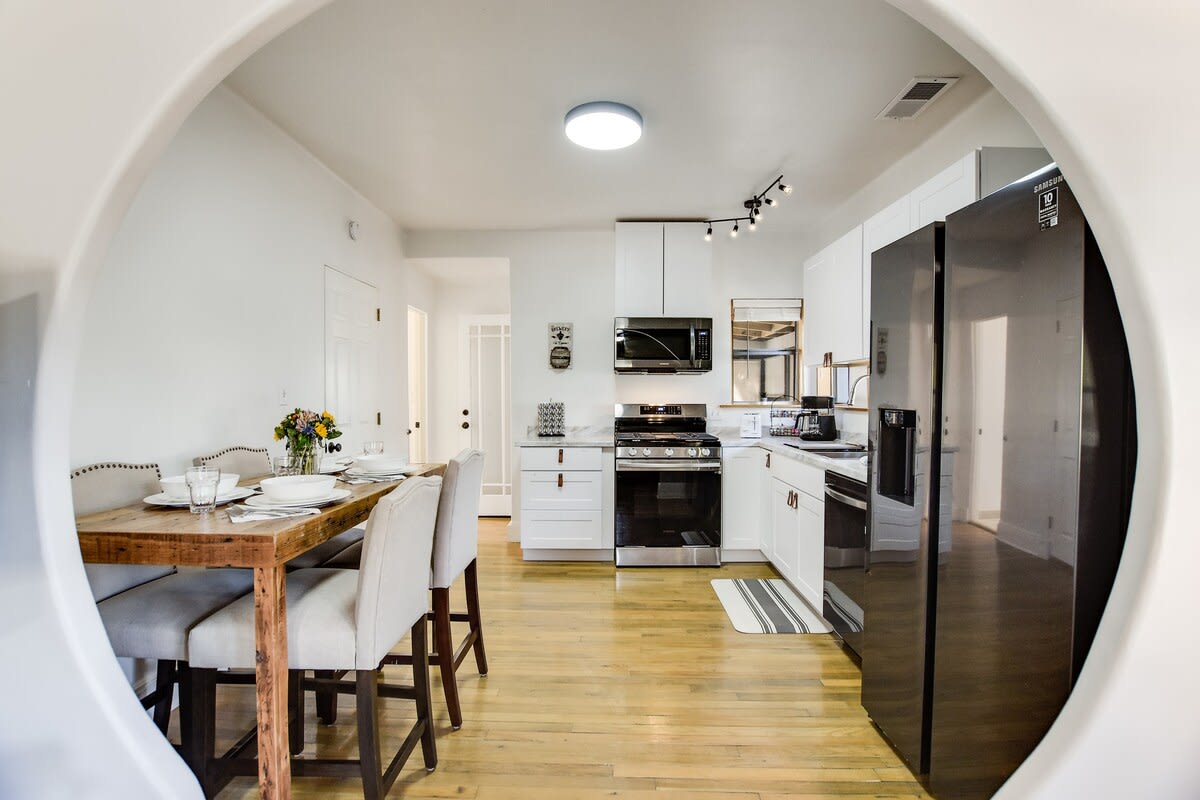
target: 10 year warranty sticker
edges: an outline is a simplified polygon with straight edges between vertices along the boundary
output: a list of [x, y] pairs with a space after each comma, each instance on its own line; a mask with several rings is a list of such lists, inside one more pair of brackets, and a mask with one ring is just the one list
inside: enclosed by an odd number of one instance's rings
[[1045, 230], [1058, 224], [1059, 204], [1059, 188], [1055, 186], [1044, 190], [1039, 193], [1038, 221], [1040, 230]]

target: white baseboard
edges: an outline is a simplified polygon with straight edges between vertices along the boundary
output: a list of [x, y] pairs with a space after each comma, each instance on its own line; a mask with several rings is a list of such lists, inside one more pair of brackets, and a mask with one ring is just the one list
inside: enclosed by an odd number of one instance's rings
[[759, 549], [722, 549], [721, 554], [722, 563], [739, 563], [762, 562], [768, 561], [767, 557]]
[[1001, 520], [997, 526], [997, 538], [1002, 542], [1042, 559], [1050, 558], [1050, 543], [1048, 535], [1035, 532]]

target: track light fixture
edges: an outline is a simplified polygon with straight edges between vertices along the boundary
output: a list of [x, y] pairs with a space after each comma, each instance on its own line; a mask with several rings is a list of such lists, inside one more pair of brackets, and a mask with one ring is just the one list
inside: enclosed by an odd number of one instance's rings
[[730, 238], [737, 238], [741, 221], [748, 222], [750, 232], [756, 230], [757, 224], [763, 217], [762, 206], [777, 206], [779, 201], [767, 195], [775, 188], [785, 194], [791, 194], [794, 187], [781, 183], [783, 176], [779, 175], [762, 192], [743, 202], [743, 206], [747, 210], [745, 216], [728, 218], [715, 218], [700, 221], [707, 226], [704, 241], [711, 241], [713, 223], [732, 222], [733, 226], [730, 232]]

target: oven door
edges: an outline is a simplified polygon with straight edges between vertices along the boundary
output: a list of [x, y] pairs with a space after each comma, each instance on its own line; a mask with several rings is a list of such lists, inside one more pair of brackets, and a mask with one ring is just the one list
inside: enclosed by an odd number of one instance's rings
[[615, 540], [618, 566], [659, 565], [720, 566], [720, 478], [721, 466], [719, 461], [617, 460], [615, 482]]
[[864, 483], [827, 471], [825, 490], [825, 529], [823, 615], [849, 648], [861, 656], [864, 619], [866, 574], [866, 488]]

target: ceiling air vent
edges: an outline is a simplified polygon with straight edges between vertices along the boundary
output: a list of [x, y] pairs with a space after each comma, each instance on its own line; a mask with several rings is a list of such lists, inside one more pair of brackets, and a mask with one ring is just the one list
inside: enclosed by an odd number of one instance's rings
[[911, 119], [923, 112], [933, 100], [945, 93], [946, 89], [957, 81], [958, 77], [914, 77], [876, 118], [878, 119]]

